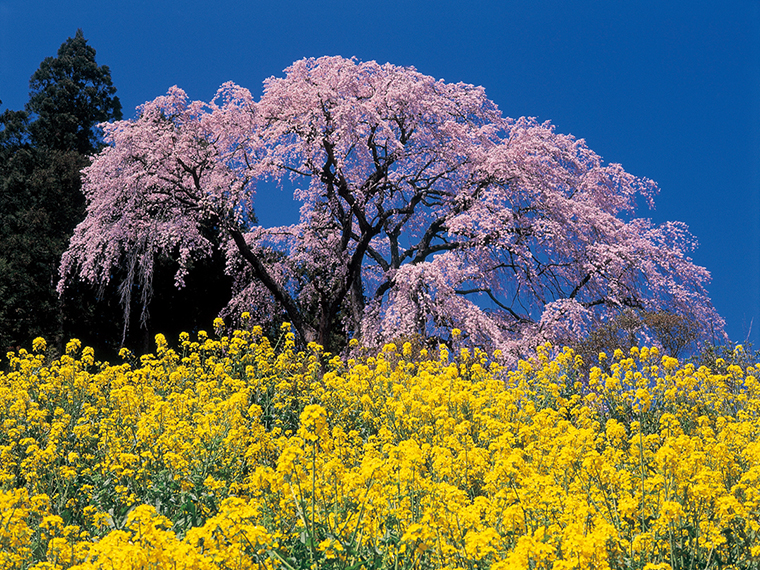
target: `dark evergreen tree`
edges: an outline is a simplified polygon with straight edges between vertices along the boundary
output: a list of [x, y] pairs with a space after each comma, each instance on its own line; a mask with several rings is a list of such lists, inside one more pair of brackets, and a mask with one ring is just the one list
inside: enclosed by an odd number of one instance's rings
[[59, 347], [72, 332], [66, 323], [85, 323], [90, 309], [84, 297], [76, 292], [67, 300], [59, 299], [55, 291], [60, 257], [76, 224], [84, 217], [84, 200], [81, 190], [80, 170], [89, 163], [88, 155], [97, 151], [101, 144], [97, 126], [100, 122], [122, 118], [121, 105], [113, 87], [108, 66], [97, 66], [94, 51], [79, 29], [75, 36], [62, 44], [56, 57], [46, 58], [30, 80], [30, 99], [24, 111], [6, 110], [0, 117], [0, 349], [27, 346], [34, 337], [43, 336]]
[[0, 172], [0, 261], [2, 268], [0, 276], [0, 337], [4, 348], [26, 344], [36, 336], [44, 336], [56, 344], [62, 344], [63, 338], [61, 304], [54, 290], [60, 256], [65, 249], [74, 226], [83, 214], [83, 200], [80, 190], [79, 170], [83, 167], [83, 157], [74, 152], [39, 148], [24, 143], [19, 146], [3, 145]]
[[91, 154], [100, 147], [100, 137], [97, 126], [100, 122], [122, 119], [121, 105], [112, 82], [108, 66], [98, 66], [95, 60], [96, 50], [88, 45], [80, 28], [74, 36], [62, 44], [56, 57], [47, 57], [30, 79], [30, 99], [25, 108], [35, 119], [30, 126], [30, 132], [35, 146], [64, 151], [76, 151], [81, 155]]

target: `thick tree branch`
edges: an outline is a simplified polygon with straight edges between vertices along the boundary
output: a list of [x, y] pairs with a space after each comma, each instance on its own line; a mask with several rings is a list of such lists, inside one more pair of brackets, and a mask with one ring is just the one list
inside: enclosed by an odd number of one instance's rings
[[247, 244], [242, 233], [237, 228], [228, 228], [227, 230], [233, 239], [240, 254], [252, 267], [254, 274], [284, 308], [293, 325], [305, 341], [309, 342], [317, 340], [317, 331], [304, 321], [298, 306], [286, 290], [273, 279], [262, 262]]

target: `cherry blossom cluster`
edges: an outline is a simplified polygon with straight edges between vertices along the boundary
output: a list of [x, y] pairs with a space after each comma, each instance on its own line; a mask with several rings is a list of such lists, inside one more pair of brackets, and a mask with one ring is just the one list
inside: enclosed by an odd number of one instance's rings
[[[210, 255], [220, 238], [238, 288], [230, 306], [264, 316], [285, 315], [303, 340], [324, 343], [336, 332], [371, 344], [410, 334], [447, 336], [453, 327], [463, 330], [463, 338], [517, 355], [546, 340], [570, 342], [586, 333], [590, 327], [625, 308], [672, 311], [722, 332], [724, 323], [711, 304], [705, 287], [710, 274], [687, 257], [696, 242], [682, 223], [655, 224], [635, 215], [637, 197], [652, 204], [656, 183], [628, 174], [619, 164], [606, 164], [580, 139], [557, 133], [552, 125], [529, 118], [511, 119], [503, 116], [481, 87], [438, 80], [406, 67], [334, 57], [296, 61], [282, 77], [266, 79], [261, 99], [233, 83], [224, 84], [210, 103], [192, 101], [177, 87], [141, 107], [135, 119], [103, 125], [107, 146], [83, 173], [88, 217], [78, 226], [62, 261], [60, 291], [75, 277], [103, 285], [123, 274], [122, 301], [129, 307], [133, 290], [140, 290], [144, 307], [150, 299], [152, 273], [158, 254], [178, 259], [177, 286], [182, 286], [192, 258]], [[275, 180], [292, 189], [301, 206], [298, 224], [262, 228], [255, 215], [257, 183]]]

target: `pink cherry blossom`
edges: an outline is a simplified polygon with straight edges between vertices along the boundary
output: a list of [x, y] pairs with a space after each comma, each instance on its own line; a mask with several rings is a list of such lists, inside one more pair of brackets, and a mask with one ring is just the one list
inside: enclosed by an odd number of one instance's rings
[[[696, 242], [682, 223], [658, 225], [634, 215], [638, 196], [651, 204], [658, 189], [653, 181], [634, 177], [617, 164], [606, 164], [581, 140], [557, 133], [552, 125], [529, 118], [505, 119], [481, 87], [438, 81], [411, 68], [336, 57], [296, 61], [282, 77], [266, 79], [262, 98], [256, 102], [248, 90], [227, 82], [210, 103], [191, 101], [179, 87], [142, 106], [136, 119], [103, 125], [108, 145], [83, 172], [88, 217], [78, 226], [62, 261], [59, 291], [75, 276], [104, 286], [119, 267], [127, 268], [121, 291], [125, 308], [136, 285], [144, 305], [150, 297], [153, 265], [158, 254], [178, 258], [177, 286], [182, 286], [192, 257], [209, 256], [220, 236], [237, 291], [229, 307], [268, 319], [284, 314], [304, 340], [325, 343], [335, 331], [373, 343], [412, 333], [447, 335], [456, 326], [471, 341], [517, 354], [542, 341], [579, 339], [593, 323], [627, 307], [669, 311], [690, 316], [714, 331], [723, 331], [723, 321], [713, 308], [705, 288], [710, 274], [687, 257]], [[256, 183], [265, 180], [288, 181], [301, 204], [299, 224], [262, 228], [255, 217]]]

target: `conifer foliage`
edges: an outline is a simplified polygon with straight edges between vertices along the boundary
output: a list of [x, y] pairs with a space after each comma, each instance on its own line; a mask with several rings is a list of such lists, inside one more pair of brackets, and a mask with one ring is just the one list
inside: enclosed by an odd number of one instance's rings
[[99, 65], [95, 62], [96, 50], [88, 44], [80, 28], [76, 34], [61, 45], [56, 56], [44, 59], [30, 81], [30, 99], [25, 109], [36, 118], [29, 127], [35, 145], [60, 150], [73, 150], [82, 155], [88, 155], [100, 148], [101, 143], [97, 125], [105, 121], [122, 119], [121, 105], [112, 82], [109, 66]]
[[[60, 258], [76, 225], [85, 217], [85, 202], [81, 190], [80, 170], [90, 163], [88, 157], [102, 146], [97, 126], [101, 121], [122, 119], [121, 106], [112, 84], [109, 67], [96, 64], [94, 51], [79, 29], [75, 36], [62, 43], [56, 57], [46, 57], [30, 80], [30, 99], [24, 111], [6, 110], [0, 117], [0, 348], [4, 350], [14, 346], [28, 345], [35, 336], [43, 335], [62, 348], [64, 336], [81, 332], [66, 314], [65, 301], [58, 298], [55, 289]], [[79, 323], [92, 325], [86, 314], [87, 310], [74, 291], [70, 291], [69, 301]]]
[[[175, 282], [181, 286], [194, 259], [212, 256], [217, 239], [238, 286], [230, 311], [251, 310], [258, 322], [281, 317], [291, 322], [302, 339], [330, 345], [350, 335], [370, 344], [417, 333], [447, 337], [454, 326], [462, 331], [462, 338], [516, 356], [547, 339], [568, 342], [582, 337], [592, 325], [627, 308], [678, 313], [720, 332], [723, 322], [710, 303], [705, 287], [710, 275], [687, 257], [696, 242], [682, 223], [655, 224], [634, 214], [638, 198], [652, 204], [656, 183], [629, 174], [619, 164], [606, 164], [580, 139], [557, 133], [552, 125], [529, 118], [506, 119], [480, 87], [440, 81], [409, 68], [335, 57], [298, 60], [279, 78], [266, 79], [260, 101], [232, 82], [222, 86], [211, 103], [192, 101], [177, 87], [141, 107], [137, 119], [103, 125], [107, 145], [85, 171], [86, 218], [77, 228], [62, 262], [59, 292], [79, 277], [92, 283], [107, 283], [120, 263], [127, 268], [121, 287], [126, 308], [137, 285], [144, 304], [150, 300], [152, 277], [158, 256], [172, 256], [180, 262]], [[290, 226], [262, 227], [254, 214], [257, 183], [270, 180], [294, 187], [294, 198], [301, 202], [300, 221]]]

